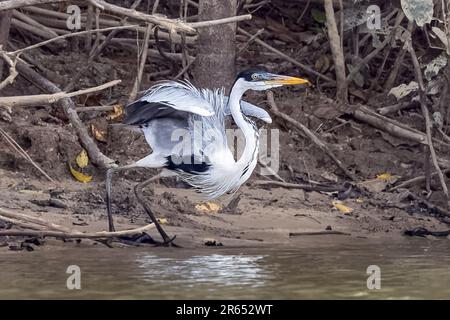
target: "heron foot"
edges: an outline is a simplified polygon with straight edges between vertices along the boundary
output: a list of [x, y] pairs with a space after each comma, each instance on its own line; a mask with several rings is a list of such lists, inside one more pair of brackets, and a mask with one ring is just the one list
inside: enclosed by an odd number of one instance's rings
[[148, 233], [145, 232], [139, 235], [129, 236], [124, 236], [118, 237], [118, 240], [123, 243], [129, 245], [135, 246], [139, 246], [143, 244], [148, 244], [158, 246], [166, 246], [181, 247], [172, 242], [175, 240], [176, 236], [173, 237], [163, 241], [158, 241], [152, 238]]

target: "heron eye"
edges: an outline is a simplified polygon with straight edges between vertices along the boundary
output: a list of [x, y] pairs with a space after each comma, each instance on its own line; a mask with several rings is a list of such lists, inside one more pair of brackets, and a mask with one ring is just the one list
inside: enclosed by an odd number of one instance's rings
[[255, 73], [254, 74], [253, 73], [251, 77], [253, 80], [257, 80], [261, 77], [257, 74]]

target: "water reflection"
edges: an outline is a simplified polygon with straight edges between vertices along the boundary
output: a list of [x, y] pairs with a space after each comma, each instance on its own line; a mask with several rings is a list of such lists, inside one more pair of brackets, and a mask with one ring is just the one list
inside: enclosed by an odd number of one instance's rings
[[198, 284], [211, 284], [227, 286], [241, 285], [256, 287], [265, 285], [266, 281], [272, 278], [271, 274], [262, 267], [264, 255], [229, 255], [213, 254], [204, 256], [195, 256], [181, 260], [169, 258], [162, 258], [155, 255], [146, 255], [138, 257], [139, 268], [143, 269], [141, 276], [143, 280], [151, 283], [180, 284], [185, 284], [190, 286], [194, 286]]

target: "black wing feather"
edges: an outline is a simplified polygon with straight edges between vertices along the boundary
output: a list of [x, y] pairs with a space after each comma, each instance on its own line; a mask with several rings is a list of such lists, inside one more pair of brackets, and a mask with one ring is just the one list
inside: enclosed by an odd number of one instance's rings
[[143, 125], [149, 122], [154, 119], [161, 118], [169, 117], [174, 118], [184, 118], [187, 116], [187, 112], [177, 110], [164, 103], [141, 101], [139, 100], [125, 107], [125, 116], [122, 122], [129, 125]]

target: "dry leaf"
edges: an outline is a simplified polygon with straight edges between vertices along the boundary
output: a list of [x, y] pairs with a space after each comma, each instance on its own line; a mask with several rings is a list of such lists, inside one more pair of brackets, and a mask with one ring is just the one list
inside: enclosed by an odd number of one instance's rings
[[358, 203], [363, 203], [364, 202], [363, 198], [359, 197], [356, 199], [357, 204]]
[[86, 183], [90, 182], [92, 180], [92, 176], [84, 174], [74, 169], [69, 162], [69, 168], [71, 173], [74, 177], [77, 180], [81, 182]]
[[165, 218], [157, 218], [157, 221], [161, 224], [163, 225], [168, 223], [168, 220]]
[[95, 138], [97, 140], [101, 142], [107, 142], [105, 135], [106, 135], [106, 132], [102, 130], [97, 129], [94, 124], [91, 125], [91, 130], [92, 134]]
[[349, 207], [345, 206], [345, 205], [338, 201], [333, 201], [332, 203], [334, 207], [340, 211], [341, 213], [345, 214], [349, 214], [353, 212], [353, 209]]
[[76, 162], [79, 167], [79, 168], [83, 169], [83, 168], [87, 167], [89, 160], [88, 155], [85, 149], [83, 149], [76, 157]]
[[123, 115], [123, 107], [120, 105], [114, 105], [113, 108], [113, 112], [108, 115], [107, 120], [114, 120], [118, 118]]
[[383, 173], [379, 175], [378, 174], [376, 178], [380, 180], [389, 181], [391, 179], [392, 175], [388, 173]]
[[199, 211], [214, 213], [218, 213], [221, 208], [220, 205], [217, 204], [212, 202], [206, 202], [204, 203], [198, 204], [194, 207]]

